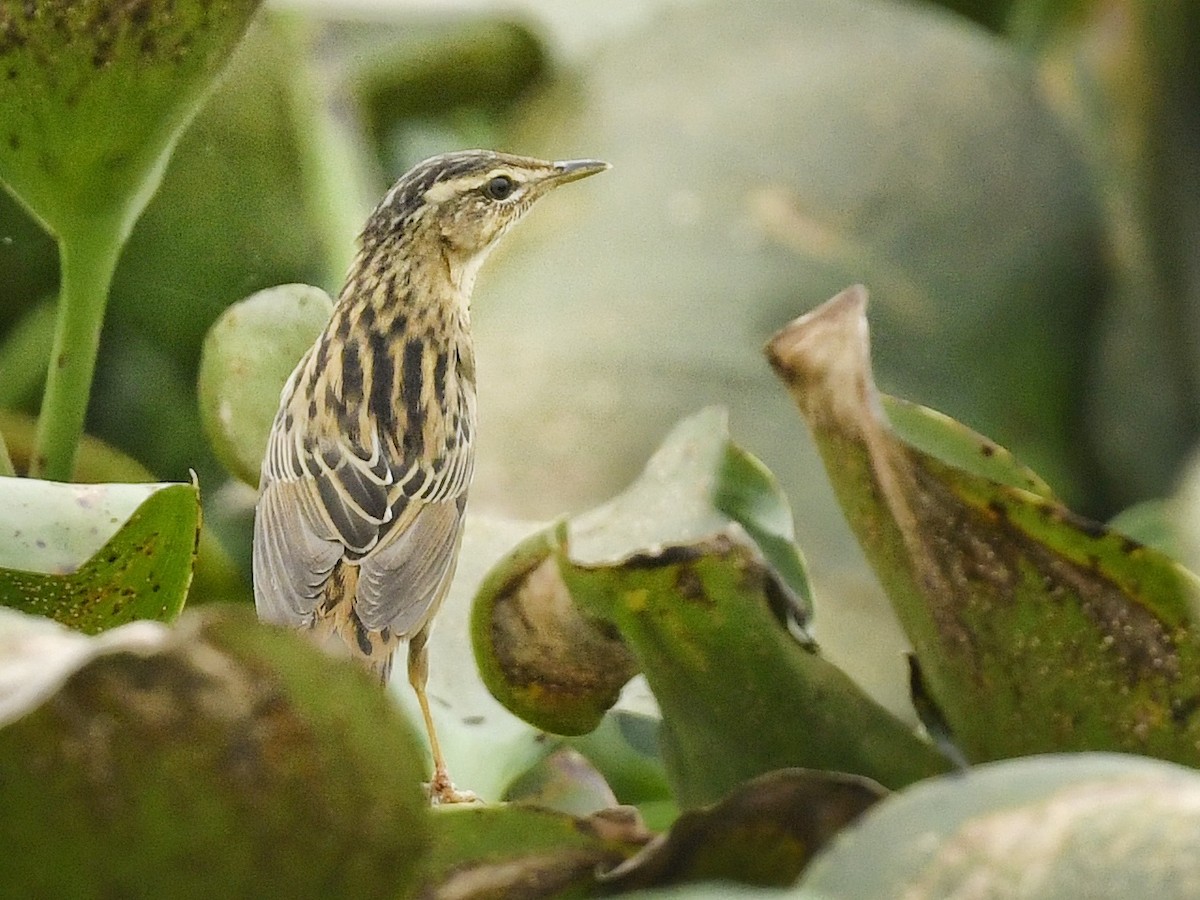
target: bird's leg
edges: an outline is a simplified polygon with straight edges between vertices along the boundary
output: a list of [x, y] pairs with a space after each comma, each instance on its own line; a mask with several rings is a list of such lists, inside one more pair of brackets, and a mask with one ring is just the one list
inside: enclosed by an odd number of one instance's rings
[[457, 791], [451, 781], [438, 740], [427, 697], [426, 688], [428, 677], [428, 648], [429, 626], [427, 625], [409, 640], [408, 673], [410, 683], [416, 694], [429, 739], [434, 768], [433, 776], [428, 786], [431, 802], [435, 804], [472, 802], [478, 799], [471, 791]]

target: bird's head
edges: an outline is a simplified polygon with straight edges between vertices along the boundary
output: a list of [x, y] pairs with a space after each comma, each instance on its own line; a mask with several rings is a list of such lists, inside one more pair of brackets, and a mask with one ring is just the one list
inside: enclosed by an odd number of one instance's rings
[[399, 179], [374, 212], [364, 233], [364, 242], [373, 236], [383, 244], [399, 239], [427, 246], [437, 244], [456, 279], [468, 290], [480, 263], [502, 235], [520, 219], [535, 201], [557, 187], [608, 169], [608, 163], [589, 159], [554, 162], [481, 150], [452, 152], [423, 161]]

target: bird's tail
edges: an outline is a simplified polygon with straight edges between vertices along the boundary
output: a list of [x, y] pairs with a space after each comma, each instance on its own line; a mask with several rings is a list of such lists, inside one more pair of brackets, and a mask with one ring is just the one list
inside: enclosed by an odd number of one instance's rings
[[362, 664], [385, 686], [389, 683], [395, 650], [400, 642], [387, 628], [377, 631], [365, 627], [354, 609], [354, 600], [358, 577], [358, 567], [339, 561], [325, 586], [324, 596], [313, 626], [314, 637], [322, 647], [336, 654], [348, 654]]

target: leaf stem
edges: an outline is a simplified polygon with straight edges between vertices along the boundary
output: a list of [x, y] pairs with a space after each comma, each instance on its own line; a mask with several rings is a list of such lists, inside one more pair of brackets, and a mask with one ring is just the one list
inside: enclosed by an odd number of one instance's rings
[[113, 221], [92, 219], [71, 230], [60, 230], [61, 283], [57, 319], [47, 378], [29, 470], [29, 476], [65, 481], [71, 478], [78, 445], [83, 431], [105, 310], [111, 283], [126, 231], [120, 219]]
[[9, 454], [2, 433], [0, 433], [0, 477], [12, 477], [16, 475], [16, 471]]

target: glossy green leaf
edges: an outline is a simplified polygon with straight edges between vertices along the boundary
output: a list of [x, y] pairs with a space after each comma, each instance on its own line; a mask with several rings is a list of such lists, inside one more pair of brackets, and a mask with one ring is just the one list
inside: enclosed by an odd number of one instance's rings
[[599, 896], [597, 876], [635, 854], [652, 837], [628, 809], [611, 809], [582, 818], [555, 811], [515, 805], [464, 808], [439, 807], [432, 817], [433, 834], [426, 891], [431, 895], [477, 900], [505, 897], [537, 898]]
[[1048, 500], [1056, 499], [1051, 488], [1034, 472], [1016, 460], [1011, 452], [942, 413], [897, 397], [881, 394], [880, 398], [888, 423], [899, 439], [925, 453], [978, 476], [1036, 494]]
[[813, 650], [798, 644], [772, 605], [777, 599], [772, 573], [745, 547], [720, 534], [707, 540], [650, 551], [610, 567], [575, 563], [562, 543], [555, 549], [565, 584], [573, 599], [586, 614], [612, 623], [635, 655], [663, 711], [662, 754], [678, 800], [684, 808], [713, 801], [740, 781], [773, 769], [794, 766], [853, 772], [895, 788], [949, 768], [946, 759], [862, 693], [844, 673]]
[[229, 307], [212, 326], [205, 340], [199, 376], [199, 399], [205, 431], [218, 456], [234, 475], [254, 487], [257, 483], [271, 425], [279, 407], [280, 395], [285, 381], [327, 323], [333, 304], [327, 293], [313, 286], [294, 284], [264, 289]]
[[1068, 749], [1115, 749], [1196, 764], [1200, 758], [1200, 648], [1196, 631], [1200, 582], [1163, 554], [1076, 515], [1046, 496], [964, 470], [901, 441], [882, 415], [871, 373], [865, 314], [866, 291], [856, 286], [786, 327], [769, 344], [771, 359], [809, 423], [846, 514], [912, 642], [929, 693], [968, 759], [976, 760]]
[[739, 786], [711, 807], [685, 812], [667, 834], [650, 843], [641, 853], [604, 877], [605, 883], [620, 889], [708, 881], [722, 881], [782, 887], [792, 884], [809, 861], [831, 838], [878, 801], [885, 792], [872, 782], [851, 776], [797, 769], [786, 769], [762, 775]]
[[173, 620], [182, 608], [191, 580], [200, 524], [199, 496], [195, 486], [179, 484], [117, 485], [69, 485], [25, 479], [0, 479], [0, 495], [5, 498], [0, 524], [5, 536], [0, 577], [0, 605], [47, 617], [92, 634], [137, 619]]
[[[301, 636], [259, 625], [245, 608], [213, 607], [183, 616], [174, 628], [142, 621], [91, 639], [8, 610], [0, 610], [0, 755], [0, 821], [5, 891], [14, 896], [101, 897], [321, 897], [404, 898], [412, 895], [429, 845], [427, 802], [420, 786], [423, 766], [411, 727], [357, 666], [325, 657]], [[31, 679], [42, 679], [37, 691], [25, 690]]]
[[924, 782], [882, 801], [842, 834], [812, 863], [800, 886], [818, 895], [859, 900], [938, 900], [949, 897], [1036, 897], [1045, 900], [1121, 900], [1138, 897], [1185, 900], [1200, 893], [1200, 869], [1194, 849], [1200, 837], [1200, 775], [1188, 768], [1131, 756], [1090, 753], [1036, 757], [979, 766], [962, 774]]
[[641, 670], [662, 710], [661, 750], [679, 803], [686, 808], [715, 800], [740, 781], [773, 769], [794, 766], [851, 771], [895, 787], [948, 768], [943, 757], [863, 694], [847, 676], [788, 631], [794, 612], [791, 596], [745, 531], [712, 507], [717, 480], [733, 471], [721, 465], [730, 447], [721, 412], [708, 410], [679, 423], [633, 486], [606, 505], [528, 540], [488, 574], [476, 599], [471, 630], [484, 682], [505, 705], [542, 727], [573, 732], [594, 728], [634, 671]]
[[[226, 548], [218, 539], [211, 527], [213, 508], [209, 507], [199, 538], [196, 555], [194, 577], [188, 597], [191, 603], [218, 600], [249, 599], [250, 588], [247, 579], [235, 564]], [[109, 486], [120, 484], [130, 486], [136, 491], [142, 484], [157, 481], [143, 465], [103, 442], [85, 434], [81, 441], [72, 480], [79, 484]], [[19, 471], [23, 471], [32, 451], [36, 424], [32, 418], [16, 413], [0, 410], [0, 433], [5, 435]], [[87, 556], [79, 552], [63, 562], [77, 566]], [[73, 512], [57, 523], [55, 527], [68, 527], [67, 519], [75, 519]], [[90, 527], [88, 516], [84, 515], [78, 520], [86, 528]], [[17, 568], [32, 568], [24, 564], [29, 558], [17, 562]], [[44, 565], [38, 570], [53, 571], [53, 566]], [[120, 522], [113, 522], [110, 531], [114, 531]], [[4, 520], [4, 512], [0, 510], [0, 521]]]

